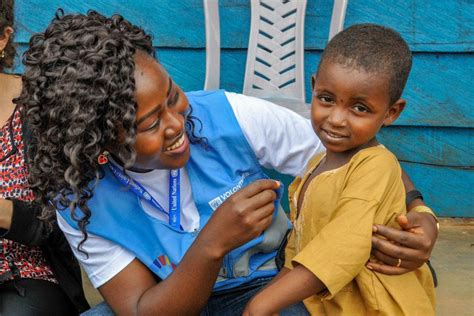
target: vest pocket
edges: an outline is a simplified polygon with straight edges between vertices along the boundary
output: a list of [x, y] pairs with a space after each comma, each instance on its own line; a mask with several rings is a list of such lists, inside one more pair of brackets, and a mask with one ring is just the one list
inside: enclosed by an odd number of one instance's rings
[[289, 227], [289, 220], [280, 205], [278, 209], [275, 213], [274, 220], [271, 226], [261, 235], [255, 239], [229, 253], [224, 259], [224, 263], [226, 266], [228, 277], [238, 278], [247, 276], [258, 270], [269, 270], [276, 269], [276, 265], [275, 260], [276, 252], [282, 241]]

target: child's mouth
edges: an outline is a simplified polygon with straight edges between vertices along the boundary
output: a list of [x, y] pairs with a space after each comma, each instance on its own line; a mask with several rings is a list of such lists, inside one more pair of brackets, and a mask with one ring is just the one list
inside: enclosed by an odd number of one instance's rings
[[344, 135], [343, 135], [328, 131], [329, 130], [322, 129], [322, 130], [325, 134], [331, 138], [336, 139], [340, 139], [348, 137]]

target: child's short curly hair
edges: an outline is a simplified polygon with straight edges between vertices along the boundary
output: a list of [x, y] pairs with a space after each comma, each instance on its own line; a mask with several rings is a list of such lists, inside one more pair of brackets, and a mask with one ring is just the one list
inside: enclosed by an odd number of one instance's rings
[[372, 24], [358, 24], [350, 27], [339, 33], [329, 42], [322, 55], [320, 65], [326, 62], [333, 62], [350, 67], [361, 68], [367, 72], [371, 73], [375, 73], [388, 76], [389, 81], [389, 91], [391, 105], [400, 98], [406, 83], [412, 64], [412, 55], [407, 44], [399, 34], [392, 29], [378, 25]]
[[[6, 27], [13, 27], [14, 23], [14, 0], [1, 0], [0, 3], [1, 8], [0, 15], [0, 37], [4, 32]], [[0, 72], [3, 72], [5, 69], [13, 67], [13, 63], [16, 53], [16, 49], [11, 36], [10, 39], [3, 51], [4, 57], [0, 59]]]

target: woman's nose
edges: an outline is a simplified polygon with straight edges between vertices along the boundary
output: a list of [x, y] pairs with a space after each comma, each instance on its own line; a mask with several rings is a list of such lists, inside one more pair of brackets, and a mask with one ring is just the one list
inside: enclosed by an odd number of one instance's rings
[[184, 119], [183, 115], [178, 112], [174, 111], [171, 109], [167, 109], [163, 114], [162, 119], [163, 124], [164, 122], [165, 128], [165, 133], [166, 137], [173, 137], [182, 132], [182, 131], [184, 127]]

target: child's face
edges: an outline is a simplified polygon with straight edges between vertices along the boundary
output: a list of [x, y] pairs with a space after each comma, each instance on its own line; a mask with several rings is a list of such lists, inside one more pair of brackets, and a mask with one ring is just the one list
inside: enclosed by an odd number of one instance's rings
[[137, 155], [134, 167], [141, 169], [176, 169], [184, 166], [188, 160], [190, 153], [189, 142], [185, 130], [185, 113], [189, 106], [188, 100], [182, 91], [171, 79], [165, 70], [155, 59], [139, 51], [135, 58], [135, 99], [137, 103], [136, 121], [137, 129], [135, 148]]
[[314, 130], [328, 151], [337, 152], [364, 148], [372, 141], [382, 125], [390, 125], [399, 115], [406, 102], [401, 99], [390, 106], [389, 83], [387, 78], [381, 75], [368, 73], [361, 69], [350, 68], [336, 63], [324, 62], [320, 67], [318, 74], [313, 80], [313, 93], [311, 117]]

